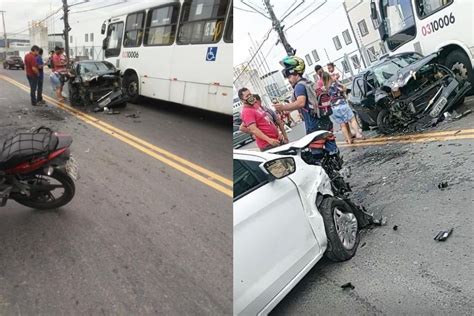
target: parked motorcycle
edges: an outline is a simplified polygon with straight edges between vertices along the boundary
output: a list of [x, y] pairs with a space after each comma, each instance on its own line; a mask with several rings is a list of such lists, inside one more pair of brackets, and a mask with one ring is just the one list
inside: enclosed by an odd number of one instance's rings
[[36, 209], [54, 209], [65, 205], [71, 201], [75, 193], [75, 182], [78, 178], [78, 165], [70, 154], [70, 146], [72, 142], [72, 136], [55, 132], [46, 127], [41, 127], [30, 132], [19, 133], [6, 139], [3, 143], [0, 154], [0, 206], [5, 206], [8, 199], [12, 199], [21, 204]]

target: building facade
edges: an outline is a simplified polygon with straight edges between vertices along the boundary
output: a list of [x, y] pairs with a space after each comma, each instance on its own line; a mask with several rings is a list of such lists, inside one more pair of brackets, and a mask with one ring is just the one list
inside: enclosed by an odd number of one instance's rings
[[370, 7], [370, 0], [345, 0], [344, 2], [351, 25], [354, 30], [356, 39], [358, 42], [366, 64], [369, 65], [373, 63], [382, 55], [387, 53], [387, 52], [383, 43], [380, 39], [380, 36], [378, 31], [373, 24], [370, 15], [371, 10]]

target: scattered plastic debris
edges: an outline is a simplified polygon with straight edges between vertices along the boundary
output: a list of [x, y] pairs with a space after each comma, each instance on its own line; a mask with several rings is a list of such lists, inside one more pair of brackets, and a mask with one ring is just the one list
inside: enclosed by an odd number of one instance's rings
[[438, 187], [440, 189], [444, 189], [448, 187], [448, 182], [446, 181], [444, 181], [440, 183], [439, 182]]
[[347, 282], [349, 283], [346, 283], [342, 285], [341, 284], [341, 288], [345, 289], [348, 288], [353, 289], [351, 290], [355, 289], [355, 286], [352, 285], [351, 282]]
[[440, 231], [434, 238], [434, 240], [441, 241], [445, 241], [451, 234], [453, 230], [453, 228], [452, 228], [448, 230]]
[[359, 247], [362, 248], [366, 246], [366, 242], [362, 243], [363, 244]]
[[378, 226], [385, 226], [387, 223], [387, 218], [382, 216], [382, 217], [373, 220], [373, 223]]
[[140, 118], [139, 112], [135, 112], [137, 113], [130, 114], [126, 114], [125, 116], [131, 118]]

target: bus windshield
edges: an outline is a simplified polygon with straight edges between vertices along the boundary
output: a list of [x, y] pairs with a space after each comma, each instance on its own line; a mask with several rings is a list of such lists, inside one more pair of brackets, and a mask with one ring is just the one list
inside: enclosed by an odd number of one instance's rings
[[386, 40], [389, 48], [392, 51], [409, 41], [415, 38], [416, 34], [416, 28], [414, 14], [411, 0], [382, 0], [382, 9], [381, 15], [384, 23], [383, 23], [387, 36]]

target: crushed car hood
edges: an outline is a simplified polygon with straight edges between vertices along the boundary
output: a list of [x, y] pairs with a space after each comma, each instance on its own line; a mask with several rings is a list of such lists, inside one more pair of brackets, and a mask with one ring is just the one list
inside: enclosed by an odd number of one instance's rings
[[91, 81], [96, 80], [100, 78], [115, 78], [119, 77], [118, 73], [113, 71], [109, 71], [105, 72], [100, 72], [88, 73], [80, 76], [85, 81]]
[[416, 62], [409, 65], [403, 68], [398, 70], [397, 73], [385, 81], [383, 85], [389, 87], [393, 86], [396, 83], [398, 87], [402, 87], [406, 85], [410, 78], [417, 74], [416, 72], [426, 65], [432, 63], [434, 59], [438, 58], [438, 53], [433, 53]]

